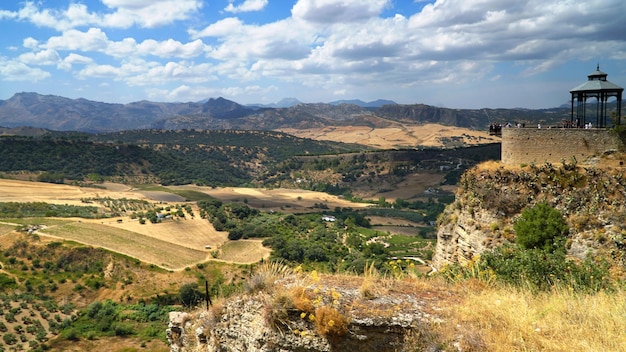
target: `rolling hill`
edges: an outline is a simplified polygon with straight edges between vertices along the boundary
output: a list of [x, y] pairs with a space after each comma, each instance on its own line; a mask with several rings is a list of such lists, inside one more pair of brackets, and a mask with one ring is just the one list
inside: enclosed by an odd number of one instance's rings
[[391, 123], [400, 123], [417, 125], [431, 123], [480, 130], [486, 130], [491, 122], [525, 122], [532, 123], [540, 121], [546, 124], [558, 124], [563, 118], [569, 118], [570, 110], [566, 107], [540, 110], [518, 109], [453, 109], [430, 106], [422, 104], [402, 105], [383, 100], [368, 103], [357, 101], [339, 101], [330, 103], [298, 104], [287, 107], [271, 107], [245, 106], [223, 98], [213, 98], [200, 102], [169, 103], [142, 101], [125, 104], [113, 104], [82, 99], [73, 99], [52, 95], [42, 95], [35, 93], [18, 93], [9, 99], [0, 101], [0, 126], [8, 128], [27, 126], [60, 131], [107, 132], [138, 129], [213, 129], [268, 130], [321, 128], [331, 126], [368, 126], [374, 128], [382, 128]]

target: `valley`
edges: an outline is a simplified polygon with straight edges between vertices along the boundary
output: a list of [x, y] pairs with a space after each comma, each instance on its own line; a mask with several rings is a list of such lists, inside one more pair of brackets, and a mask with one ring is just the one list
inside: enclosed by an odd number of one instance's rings
[[[468, 171], [478, 166], [492, 186], [506, 173], [497, 160], [500, 154], [499, 142], [483, 131], [433, 124], [406, 124], [378, 118], [375, 128], [346, 123], [323, 127], [279, 128], [275, 131], [139, 130], [94, 134], [41, 131], [28, 136], [11, 134], [0, 138], [0, 152], [7, 157], [0, 161], [0, 281], [6, 289], [0, 301], [10, 313], [0, 318], [7, 341], [0, 347], [60, 351], [103, 351], [170, 350], [163, 333], [169, 310], [193, 313], [194, 324], [206, 324], [243, 299], [261, 305], [263, 314], [278, 314], [283, 303], [290, 313], [276, 316], [280, 326], [297, 327], [298, 342], [316, 334], [313, 322], [305, 325], [299, 315], [308, 316], [326, 304], [343, 314], [388, 325], [399, 315], [390, 304], [399, 295], [414, 303], [412, 314], [438, 322], [435, 329], [408, 334], [406, 348], [438, 344], [451, 350], [458, 342], [477, 350], [500, 344], [515, 345], [504, 337], [491, 335], [477, 316], [460, 308], [491, 295], [516, 296], [526, 292], [496, 283], [491, 271], [469, 257], [470, 266], [453, 266], [433, 274], [431, 261], [437, 250], [438, 228], [468, 223], [463, 227], [488, 234], [483, 244], [506, 244], [511, 238], [512, 223], [494, 220], [482, 223], [477, 194], [468, 191]], [[593, 281], [585, 270], [602, 275], [603, 266], [590, 270], [586, 262], [567, 261], [572, 268], [583, 271], [581, 289], [591, 286], [607, 290], [620, 281], [613, 270], [611, 280]], [[502, 329], [515, 329], [527, 339], [529, 348], [552, 346], [506, 316], [487, 323]], [[283, 279], [306, 284], [298, 294], [286, 287], [276, 296], [277, 273], [267, 273], [268, 265], [284, 273]], [[539, 166], [551, 181], [577, 167], [564, 164], [565, 171]], [[597, 167], [614, 167], [622, 158], [616, 154], [593, 161]], [[534, 310], [542, 311], [555, 297], [537, 300], [524, 296]], [[575, 239], [588, 244], [591, 238], [609, 238], [588, 229]], [[204, 314], [205, 284], [213, 303], [209, 312]], [[459, 253], [447, 251], [451, 256], [462, 257], [467, 249], [458, 245]], [[537, 321], [548, 329], [558, 329], [543, 318]], [[494, 191], [477, 181], [475, 190]], [[588, 173], [589, 163], [576, 166]], [[574, 329], [562, 324], [563, 335]], [[481, 202], [497, 204], [486, 195]], [[459, 181], [467, 193], [459, 196]], [[578, 299], [574, 295], [562, 298], [567, 302]], [[612, 343], [604, 340], [597, 343], [606, 347]], [[472, 215], [457, 217], [467, 209]], [[254, 318], [268, 322], [268, 316]], [[611, 229], [611, 238], [620, 231]], [[617, 298], [624, 294], [618, 286]]]

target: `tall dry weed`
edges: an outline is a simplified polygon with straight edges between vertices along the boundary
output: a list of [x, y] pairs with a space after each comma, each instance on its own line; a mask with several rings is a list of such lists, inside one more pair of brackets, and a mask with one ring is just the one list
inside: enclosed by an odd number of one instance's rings
[[565, 290], [558, 290], [533, 295], [530, 291], [507, 288], [489, 288], [475, 291], [465, 290], [464, 301], [448, 310], [448, 329], [442, 329], [446, 340], [461, 346], [466, 345], [476, 345], [477, 340], [488, 351], [622, 351], [626, 343], [626, 293], [622, 291], [611, 293], [601, 292], [594, 294], [578, 294]]
[[254, 275], [247, 281], [246, 289], [248, 293], [252, 293], [264, 290], [271, 291], [274, 287], [276, 281], [284, 278], [293, 275], [293, 270], [288, 266], [281, 262], [271, 261], [266, 261], [259, 265]]

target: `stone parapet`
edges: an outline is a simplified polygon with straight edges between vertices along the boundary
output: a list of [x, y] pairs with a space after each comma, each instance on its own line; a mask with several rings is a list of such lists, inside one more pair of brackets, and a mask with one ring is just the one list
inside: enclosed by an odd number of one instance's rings
[[501, 158], [503, 165], [518, 166], [522, 164], [551, 162], [555, 163], [564, 160], [569, 161], [574, 158], [579, 161], [583, 161], [592, 156], [600, 154], [610, 150], [623, 150], [623, 144], [616, 133], [610, 130], [604, 129], [549, 128], [502, 128], [502, 151]]

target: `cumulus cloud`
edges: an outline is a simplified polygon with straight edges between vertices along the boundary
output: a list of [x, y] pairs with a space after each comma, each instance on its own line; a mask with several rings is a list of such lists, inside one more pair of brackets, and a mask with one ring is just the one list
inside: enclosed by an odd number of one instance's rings
[[164, 41], [157, 41], [152, 39], [148, 39], [138, 44], [133, 38], [125, 38], [121, 41], [115, 42], [109, 42], [107, 47], [104, 51], [109, 55], [116, 57], [139, 56], [153, 56], [163, 58], [192, 58], [200, 55], [208, 49], [206, 45], [201, 40], [197, 40], [184, 44], [178, 41], [172, 39], [168, 39]]
[[28, 37], [23, 40], [23, 46], [26, 48], [32, 49], [36, 49], [38, 47], [39, 43], [37, 40], [31, 37]]
[[368, 1], [358, 0], [345, 0], [341, 1], [333, 0], [299, 0], [293, 7], [291, 11], [294, 18], [319, 23], [333, 23], [363, 21], [377, 16], [382, 12], [384, 8], [390, 5], [390, 0], [372, 0]]
[[[85, 32], [73, 29], [66, 31], [60, 36], [49, 37], [48, 42], [40, 46], [50, 49], [61, 50], [69, 50], [87, 52], [100, 52], [116, 58], [122, 58], [130, 56], [152, 56], [164, 58], [190, 58], [198, 56], [209, 49], [202, 41], [198, 39], [192, 42], [184, 43], [171, 39], [160, 41], [148, 39], [138, 44], [134, 38], [125, 38], [120, 41], [114, 41], [110, 40], [105, 32], [98, 28], [91, 28]], [[37, 41], [31, 38], [23, 46], [33, 48], [39, 46]]]
[[64, 50], [98, 51], [103, 51], [108, 47], [109, 40], [106, 34], [100, 28], [90, 28], [87, 32], [83, 32], [74, 29], [66, 31], [60, 36], [56, 36], [50, 37], [45, 45], [45, 47], [49, 49]]
[[12, 11], [4, 10], [0, 10], [0, 20], [7, 19], [13, 19], [17, 17], [18, 16], [16, 12]]
[[208, 26], [202, 30], [191, 32], [192, 37], [198, 38], [203, 37], [215, 37], [221, 42], [206, 53], [209, 57], [218, 60], [242, 60], [242, 64], [247, 64], [252, 60], [273, 58], [279, 60], [294, 60], [306, 57], [310, 50], [311, 35], [308, 28], [296, 25], [292, 20], [284, 20], [262, 25], [247, 25], [237, 18], [226, 18]]
[[89, 11], [87, 5], [73, 2], [63, 9], [42, 9], [39, 3], [28, 1], [16, 12], [4, 11], [0, 12], [0, 18], [16, 18], [22, 21], [29, 21], [37, 26], [51, 28], [61, 31], [88, 26], [99, 26], [113, 28], [128, 28], [134, 25], [146, 28], [153, 28], [173, 23], [173, 22], [187, 19], [202, 8], [203, 2], [199, 0], [102, 0], [103, 4], [113, 11], [98, 13]]
[[180, 61], [182, 62], [174, 62], [170, 61], [162, 65], [156, 64], [146, 70], [128, 75], [124, 79], [129, 85], [134, 86], [159, 85], [174, 81], [189, 83], [196, 83], [212, 81], [217, 79], [213, 74], [213, 69], [211, 65], [207, 63], [196, 64], [192, 62]]
[[[514, 1], [482, 0], [391, 1], [386, 0], [292, 0], [293, 7], [281, 18], [270, 19], [272, 8], [268, 0], [229, 0], [225, 8], [208, 8], [213, 2], [198, 0], [101, 0], [105, 10], [97, 10], [86, 2], [71, 2], [63, 8], [46, 8], [45, 2], [28, 1], [17, 5], [15, 11], [0, 10], [0, 20], [28, 22], [40, 28], [52, 28], [60, 32], [51, 36], [44, 30], [40, 36], [31, 33], [25, 34], [21, 44], [9, 43], [5, 47], [15, 46], [11, 69], [29, 71], [32, 77], [44, 77], [47, 73], [32, 67], [39, 65], [54, 65], [81, 78], [101, 77], [159, 94], [180, 98], [199, 88], [205, 96], [219, 93], [237, 96], [271, 94], [267, 87], [284, 84], [346, 95], [383, 85], [406, 95], [407, 89], [461, 84], [496, 78], [498, 82], [518, 78], [530, 77], [558, 67], [571, 60], [626, 59], [626, 23], [619, 14], [626, 13], [626, 2], [622, 0], [577, 0], [565, 1], [525, 0]], [[495, 69], [500, 65], [515, 67], [507, 75]], [[154, 28], [186, 20], [163, 30]], [[200, 89], [206, 83], [211, 89]]]
[[58, 63], [61, 59], [57, 51], [50, 49], [45, 49], [47, 50], [42, 50], [38, 52], [32, 52], [23, 54], [19, 56], [18, 60], [26, 64], [33, 65], [54, 65]]
[[97, 65], [89, 65], [78, 72], [78, 77], [82, 79], [91, 78], [117, 78], [120, 76], [120, 72], [119, 68], [117, 68], [111, 65]]
[[50, 73], [39, 68], [34, 68], [27, 65], [21, 62], [13, 61], [7, 61], [0, 59], [0, 76], [2, 80], [9, 81], [26, 81], [35, 82], [47, 79], [52, 75]]
[[223, 11], [234, 13], [244, 12], [259, 11], [266, 7], [268, 3], [268, 0], [246, 0], [239, 5], [233, 5], [232, 1]]
[[105, 26], [127, 28], [134, 24], [147, 28], [153, 28], [165, 25], [188, 18], [202, 8], [203, 1], [198, 0], [101, 0], [109, 8], [117, 10], [113, 13], [104, 15], [101, 24]]
[[93, 63], [93, 59], [92, 58], [73, 53], [71, 53], [63, 59], [59, 63], [58, 61], [57, 67], [62, 70], [68, 71], [72, 69], [73, 65], [85, 65]]

